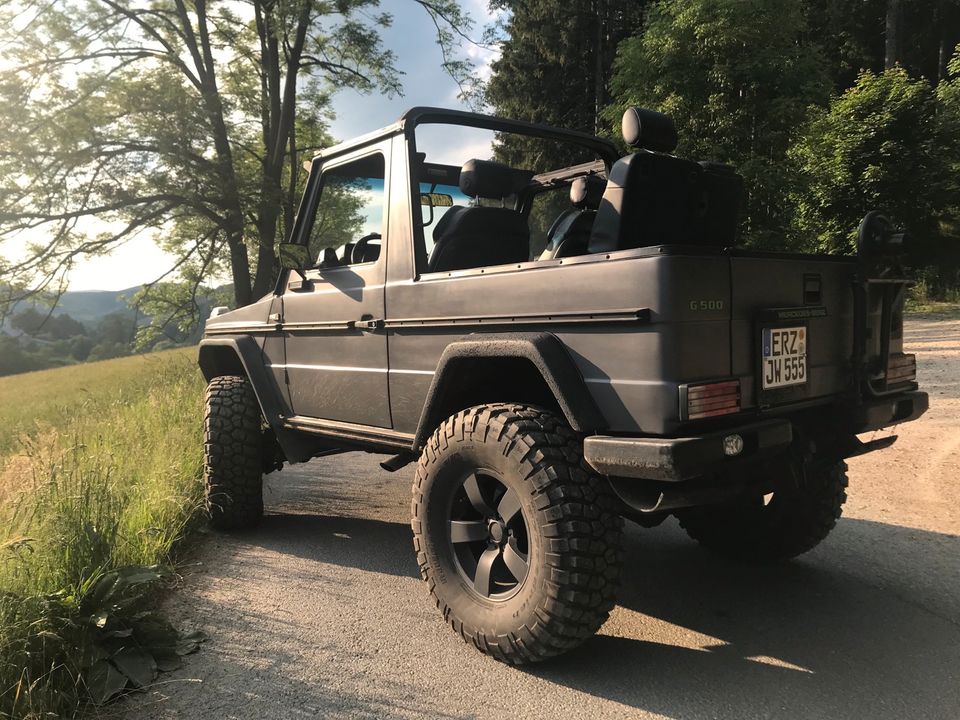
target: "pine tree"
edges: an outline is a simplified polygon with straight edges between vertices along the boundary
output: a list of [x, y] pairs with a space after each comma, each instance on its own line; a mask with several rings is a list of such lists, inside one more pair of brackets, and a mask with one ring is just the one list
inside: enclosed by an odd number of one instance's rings
[[[493, 75], [486, 88], [486, 97], [496, 114], [591, 133], [603, 130], [600, 113], [609, 101], [608, 86], [611, 66], [619, 42], [637, 30], [641, 24], [645, 3], [628, 0], [576, 0], [562, 3], [555, 0], [500, 0], [495, 7], [511, 12], [505, 27], [508, 39], [503, 45], [501, 57], [493, 66]], [[501, 138], [497, 151], [502, 161], [540, 171], [556, 168], [582, 158], [570, 158], [568, 147], [552, 148], [514, 136]]]

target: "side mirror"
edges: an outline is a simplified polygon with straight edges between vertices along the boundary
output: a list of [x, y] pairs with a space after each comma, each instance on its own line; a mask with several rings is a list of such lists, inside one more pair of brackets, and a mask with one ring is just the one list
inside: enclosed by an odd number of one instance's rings
[[276, 253], [280, 262], [281, 268], [295, 271], [302, 276], [305, 269], [309, 266], [310, 262], [309, 247], [296, 243], [280, 242], [276, 247]]

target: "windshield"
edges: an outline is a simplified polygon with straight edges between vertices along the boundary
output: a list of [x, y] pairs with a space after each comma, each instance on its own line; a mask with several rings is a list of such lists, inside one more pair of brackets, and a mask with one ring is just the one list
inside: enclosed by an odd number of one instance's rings
[[[471, 198], [466, 195], [455, 185], [420, 182], [421, 203], [420, 201], [427, 252], [432, 252], [434, 245], [433, 232], [442, 217], [454, 207], [465, 207], [471, 205]], [[445, 196], [447, 204], [437, 198], [437, 196]]]

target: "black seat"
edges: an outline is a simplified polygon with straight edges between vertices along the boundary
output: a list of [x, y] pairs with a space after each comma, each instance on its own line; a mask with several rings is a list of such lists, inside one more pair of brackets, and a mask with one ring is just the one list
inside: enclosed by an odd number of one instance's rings
[[[428, 272], [448, 271], [522, 262], [529, 260], [529, 231], [526, 220], [518, 211], [504, 207], [460, 206], [450, 208], [437, 223], [433, 231], [435, 245], [428, 261]], [[499, 200], [516, 194], [529, 182], [533, 175], [530, 171], [514, 169], [493, 161], [469, 160], [461, 169], [459, 183], [460, 190], [470, 197]]]
[[594, 175], [576, 178], [570, 186], [570, 200], [573, 206], [560, 215], [547, 232], [547, 246], [538, 259], [545, 260], [586, 254], [593, 223], [606, 186], [605, 178]]
[[671, 118], [653, 111], [631, 108], [625, 113], [622, 126], [625, 141], [638, 151], [617, 161], [612, 168], [589, 240], [589, 253], [669, 244], [728, 247], [735, 243], [743, 179], [729, 167], [713, 163], [699, 163], [670, 155], [678, 140]]

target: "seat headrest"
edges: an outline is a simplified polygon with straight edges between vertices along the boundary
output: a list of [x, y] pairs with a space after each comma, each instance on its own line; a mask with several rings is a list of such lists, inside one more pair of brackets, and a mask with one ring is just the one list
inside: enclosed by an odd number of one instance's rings
[[621, 128], [624, 141], [631, 147], [647, 149], [652, 151], [669, 153], [676, 149], [678, 138], [676, 128], [672, 118], [662, 113], [650, 109], [631, 107], [626, 110], [622, 118]]
[[570, 201], [576, 208], [595, 210], [599, 207], [606, 185], [605, 179], [595, 175], [577, 177], [570, 186]]
[[534, 173], [528, 170], [516, 169], [494, 161], [471, 159], [462, 166], [459, 181], [459, 186], [462, 192], [470, 197], [477, 197], [489, 199], [501, 199], [517, 193], [528, 184]]

